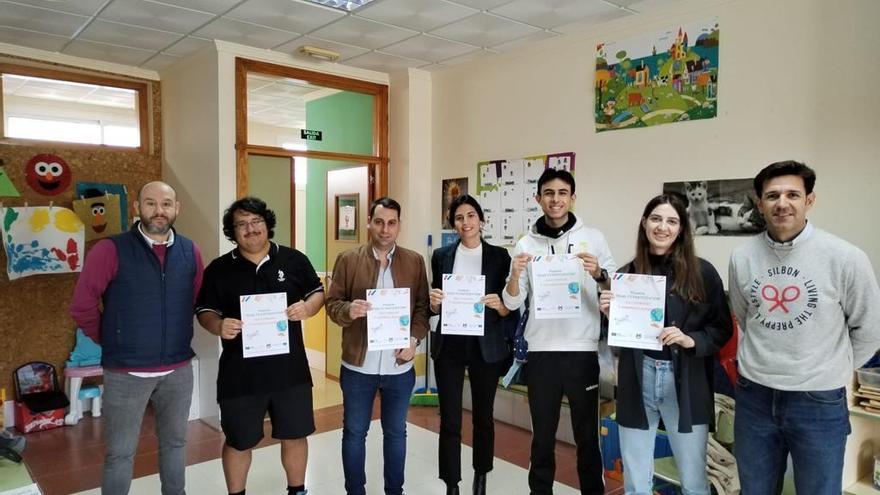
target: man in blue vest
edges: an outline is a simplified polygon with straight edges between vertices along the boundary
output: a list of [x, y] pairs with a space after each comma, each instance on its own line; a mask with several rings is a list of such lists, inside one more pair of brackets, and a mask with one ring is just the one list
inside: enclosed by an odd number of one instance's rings
[[180, 208], [174, 189], [166, 183], [155, 181], [141, 187], [134, 207], [140, 218], [128, 232], [98, 242], [89, 252], [74, 292], [69, 313], [85, 333], [103, 346], [105, 435], [107, 448], [103, 471], [102, 490], [103, 495], [128, 494], [131, 482], [134, 457], [139, 439], [142, 420], [148, 402], [153, 404], [159, 447], [159, 469], [163, 495], [185, 494], [185, 442], [194, 376], [191, 369], [194, 301], [201, 284], [203, 265], [199, 248], [172, 228]]

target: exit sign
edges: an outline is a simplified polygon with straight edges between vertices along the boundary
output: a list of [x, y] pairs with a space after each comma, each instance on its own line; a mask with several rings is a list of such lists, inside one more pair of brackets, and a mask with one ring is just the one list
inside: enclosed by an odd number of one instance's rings
[[301, 139], [308, 140], [318, 141], [322, 141], [322, 131], [305, 129], [301, 129]]

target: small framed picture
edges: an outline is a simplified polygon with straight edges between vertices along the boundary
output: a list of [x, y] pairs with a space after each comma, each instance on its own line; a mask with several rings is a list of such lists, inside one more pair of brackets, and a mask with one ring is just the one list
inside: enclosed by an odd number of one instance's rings
[[341, 241], [348, 241], [359, 242], [359, 237], [357, 221], [358, 217], [358, 212], [359, 194], [335, 195], [336, 220], [335, 239]]

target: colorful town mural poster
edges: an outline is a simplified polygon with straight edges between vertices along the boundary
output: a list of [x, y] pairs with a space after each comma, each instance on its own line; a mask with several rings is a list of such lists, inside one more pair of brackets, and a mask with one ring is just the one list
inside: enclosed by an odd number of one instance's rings
[[597, 48], [594, 109], [597, 132], [651, 126], [669, 123], [712, 118], [717, 114], [719, 36], [719, 26], [716, 20], [677, 25], [668, 30], [617, 42], [598, 43]]
[[30, 275], [81, 272], [82, 268], [85, 238], [84, 225], [75, 212], [69, 209], [55, 206], [26, 207], [5, 207], [0, 214], [3, 243], [7, 258], [7, 270], [9, 281]]

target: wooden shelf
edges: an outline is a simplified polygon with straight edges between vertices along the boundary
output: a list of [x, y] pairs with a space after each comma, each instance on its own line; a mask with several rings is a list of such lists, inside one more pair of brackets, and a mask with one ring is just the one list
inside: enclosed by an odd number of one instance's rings
[[848, 487], [843, 491], [844, 495], [880, 495], [880, 490], [876, 489], [873, 484], [872, 476], [869, 475], [859, 480], [859, 481]]
[[850, 415], [853, 416], [862, 417], [875, 420], [880, 421], [880, 414], [868, 412], [864, 410], [857, 407], [851, 406], [850, 411]]

